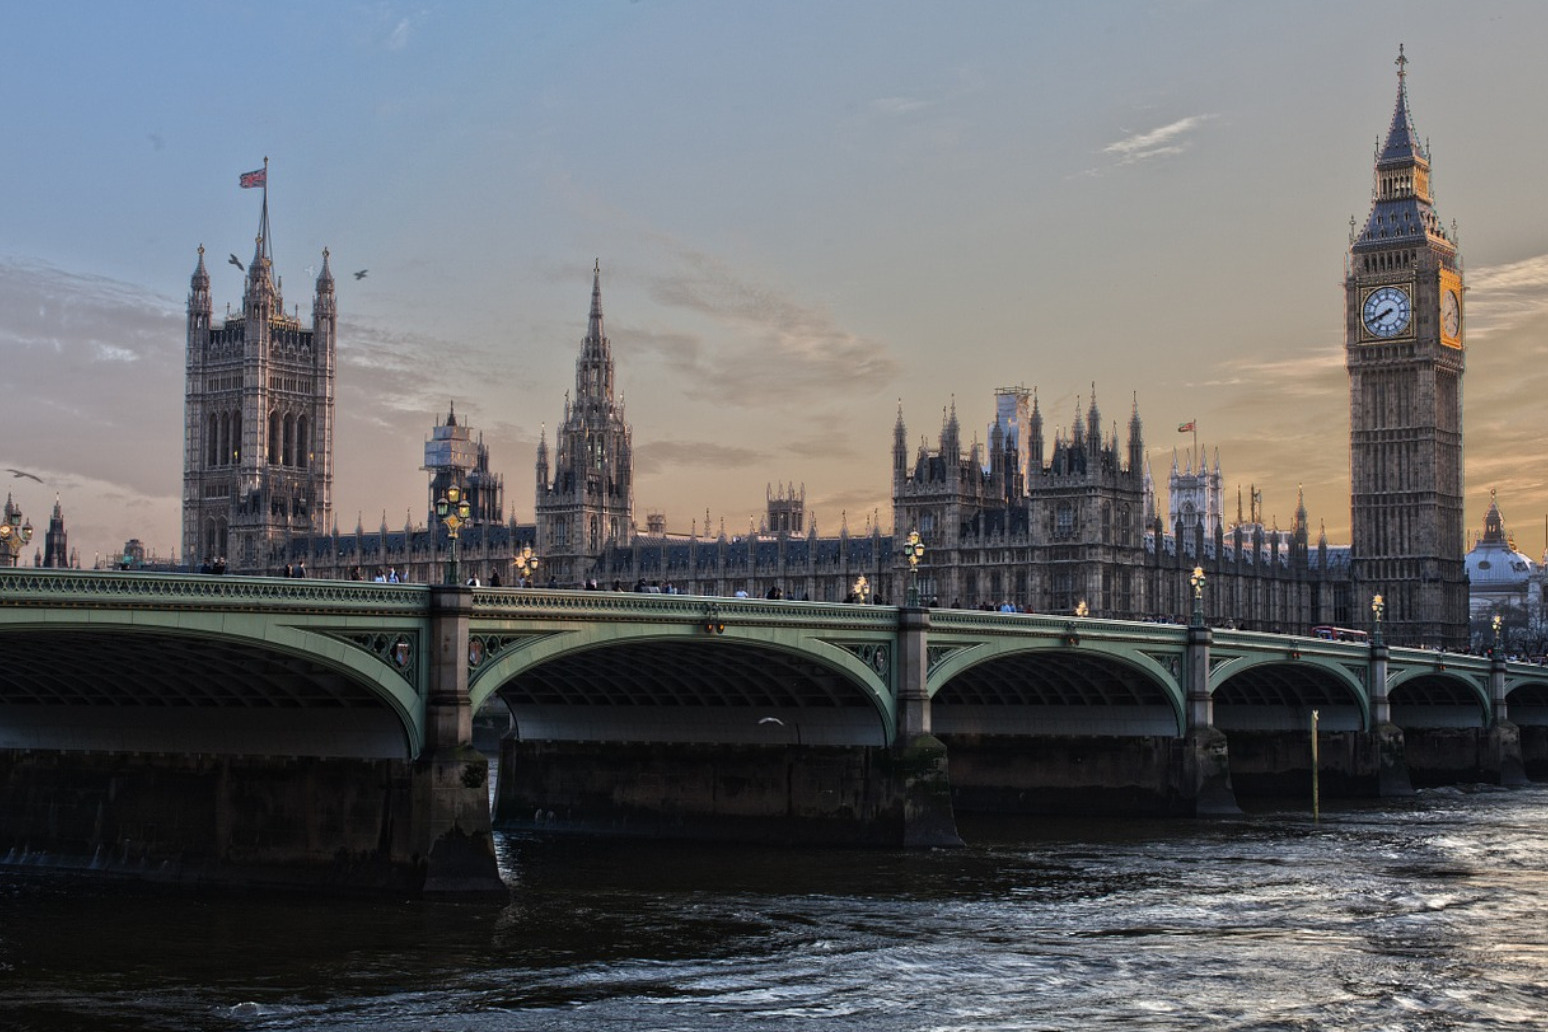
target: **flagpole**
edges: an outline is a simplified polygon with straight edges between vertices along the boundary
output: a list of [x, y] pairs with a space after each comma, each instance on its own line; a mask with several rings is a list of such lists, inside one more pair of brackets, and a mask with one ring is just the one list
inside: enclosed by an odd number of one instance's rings
[[267, 208], [267, 174], [269, 166], [269, 157], [265, 155], [264, 160], [262, 230], [264, 241], [264, 256], [273, 258], [270, 237], [270, 231]]

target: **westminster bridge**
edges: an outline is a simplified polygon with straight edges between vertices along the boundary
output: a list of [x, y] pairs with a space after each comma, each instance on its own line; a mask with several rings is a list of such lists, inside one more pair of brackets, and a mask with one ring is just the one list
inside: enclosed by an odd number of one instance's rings
[[[1189, 626], [1053, 616], [652, 594], [449, 587], [290, 579], [13, 569], [0, 574], [0, 860], [65, 864], [179, 879], [459, 891], [499, 890], [490, 831], [495, 823], [617, 833], [926, 845], [956, 843], [955, 812], [1201, 814], [1235, 810], [1237, 794], [1306, 796], [1315, 764], [1323, 795], [1382, 795], [1445, 782], [1513, 783], [1548, 772], [1548, 668], [1485, 657]], [[488, 759], [473, 747], [473, 714], [494, 710], [504, 726], [496, 792], [490, 793]]]

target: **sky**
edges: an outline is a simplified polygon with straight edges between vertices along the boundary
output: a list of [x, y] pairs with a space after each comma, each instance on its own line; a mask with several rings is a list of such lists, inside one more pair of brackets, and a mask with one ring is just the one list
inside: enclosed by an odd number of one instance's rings
[[1352, 219], [1369, 213], [1374, 150], [1391, 119], [1402, 43], [1415, 128], [1429, 141], [1438, 214], [1457, 227], [1468, 282], [1464, 394], [1468, 533], [1479, 534], [1492, 489], [1521, 550], [1542, 555], [1548, 503], [1540, 442], [1548, 363], [1548, 210], [1539, 197], [1548, 151], [1539, 73], [1548, 5], [1532, 2], [906, 2], [264, 2], [63, 3], [9, 6], [0, 38], [0, 199], [0, 465], [42, 478], [0, 477], [40, 534], [57, 497], [83, 566], [136, 538], [161, 557], [179, 550], [186, 300], [199, 246], [206, 247], [216, 314], [241, 306], [241, 274], [224, 255], [251, 256], [262, 195], [236, 181], [269, 158], [270, 245], [287, 303], [307, 316], [324, 247], [340, 282], [334, 508], [342, 531], [426, 520], [423, 442], [450, 405], [480, 432], [505, 483], [507, 514], [531, 522], [536, 442], [560, 421], [586, 325], [593, 263], [600, 262], [606, 326], [636, 451], [635, 513], [664, 512], [670, 531], [743, 530], [763, 513], [768, 488], [801, 484], [820, 533], [890, 524], [890, 445], [900, 404], [911, 444], [936, 443], [944, 409], [955, 403], [965, 439], [987, 440], [995, 387], [1035, 387], [1050, 439], [1096, 396], [1105, 424], [1125, 428], [1136, 397], [1157, 481], [1188, 454], [1190, 419], [1230, 498], [1257, 485], [1267, 520], [1288, 528], [1302, 487], [1314, 529], [1348, 542], [1348, 382], [1343, 359], [1343, 279]]

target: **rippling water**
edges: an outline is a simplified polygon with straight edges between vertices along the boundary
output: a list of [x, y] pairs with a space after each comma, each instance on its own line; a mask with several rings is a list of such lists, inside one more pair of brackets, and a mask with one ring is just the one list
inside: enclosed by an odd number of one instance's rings
[[713, 1029], [719, 1032], [808, 1028], [953, 1030], [958, 1029], [1476, 1030], [1544, 1028], [1548, 1014], [1548, 787], [1499, 792], [1431, 792], [1408, 801], [1325, 812], [1319, 825], [1300, 812], [1266, 812], [1228, 821], [962, 822], [970, 849], [921, 853], [777, 849], [640, 842], [503, 838], [501, 861], [513, 890], [509, 904], [200, 896], [54, 878], [0, 874], [0, 1029], [414, 1029]]

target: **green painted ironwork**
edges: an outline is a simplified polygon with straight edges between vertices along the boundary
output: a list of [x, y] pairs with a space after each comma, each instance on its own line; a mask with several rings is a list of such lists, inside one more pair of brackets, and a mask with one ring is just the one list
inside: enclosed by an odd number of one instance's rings
[[[222, 641], [316, 662], [367, 687], [400, 717], [415, 748], [423, 741], [431, 592], [426, 585], [109, 571], [20, 569], [0, 570], [0, 635], [68, 632], [73, 628], [124, 634], [147, 632], [196, 638], [218, 650]], [[472, 588], [466, 655], [471, 702], [475, 707], [528, 670], [587, 650], [640, 648], [654, 642], [674, 642], [712, 666], [730, 648], [798, 658], [851, 685], [872, 701], [891, 736], [898, 720], [900, 615], [898, 607], [642, 593]], [[931, 610], [925, 657], [926, 694], [933, 696], [968, 669], [1006, 657], [1077, 656], [1131, 672], [1159, 688], [1183, 718], [1187, 626], [1083, 618], [1072, 641], [1067, 615]], [[1368, 719], [1369, 645], [1224, 630], [1211, 631], [1208, 691], [1260, 671], [1293, 679], [1297, 670], [1340, 688]], [[1387, 667], [1388, 693], [1412, 682], [1452, 684], [1493, 720], [1489, 658], [1391, 647]], [[1506, 687], [1548, 690], [1548, 668], [1508, 663]]]

